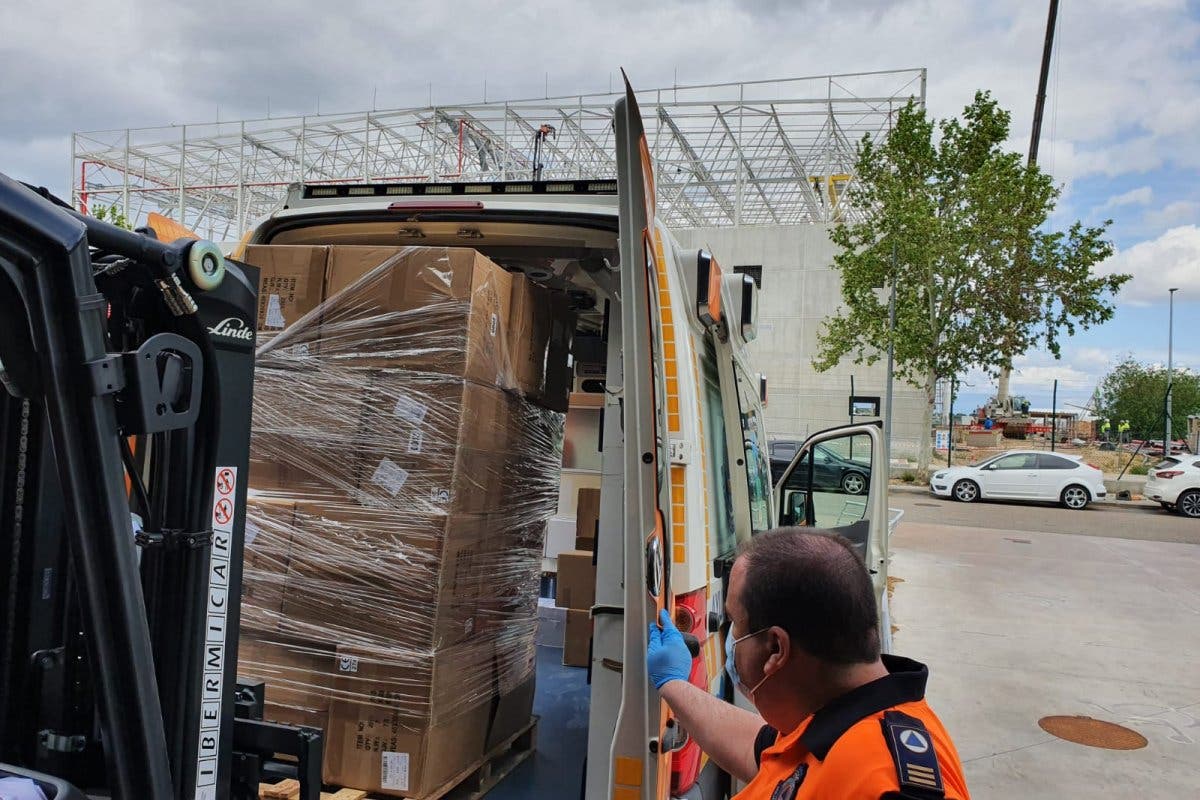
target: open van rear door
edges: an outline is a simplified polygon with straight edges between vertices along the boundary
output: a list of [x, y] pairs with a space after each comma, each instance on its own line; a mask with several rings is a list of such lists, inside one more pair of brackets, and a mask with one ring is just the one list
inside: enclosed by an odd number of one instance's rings
[[[889, 522], [887, 505], [889, 469], [884, 460], [883, 433], [878, 424], [856, 424], [829, 429], [813, 435], [804, 442], [774, 487], [774, 498], [779, 526], [808, 526], [839, 534], [850, 540], [864, 560], [871, 574], [881, 621], [885, 620]], [[890, 631], [881, 631], [881, 642], [890, 641]]]
[[[614, 105], [619, 203], [619, 309], [610, 334], [609, 395], [619, 397], [619, 425], [606, 426], [602, 492], [616, 491], [620, 504], [602, 498], [602, 528], [612, 531], [610, 543], [620, 531], [621, 549], [597, 547], [597, 603], [594, 608], [593, 679], [586, 786], [588, 799], [665, 800], [669, 792], [671, 757], [663, 751], [667, 712], [646, 674], [645, 657], [648, 627], [665, 607], [670, 611], [669, 558], [670, 502], [663, 502], [663, 472], [667, 463], [664, 410], [661, 406], [661, 337], [657, 305], [657, 274], [653, 244], [655, 197], [651, 159], [636, 98], [626, 80], [626, 95]], [[620, 524], [603, 519], [606, 509], [621, 509]], [[610, 436], [619, 437], [619, 448], [610, 447]]]

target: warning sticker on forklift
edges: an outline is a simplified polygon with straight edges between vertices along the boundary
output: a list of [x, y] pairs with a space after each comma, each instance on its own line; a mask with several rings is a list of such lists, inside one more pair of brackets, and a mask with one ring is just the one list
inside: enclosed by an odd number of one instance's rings
[[217, 756], [219, 752], [225, 679], [226, 632], [237, 484], [237, 467], [218, 466], [214, 475], [212, 515], [212, 542], [210, 551], [201, 695], [202, 699], [197, 764], [195, 797], [200, 800], [216, 797]]
[[401, 791], [409, 791], [409, 754], [405, 753], [382, 751], [381, 779], [380, 788]]

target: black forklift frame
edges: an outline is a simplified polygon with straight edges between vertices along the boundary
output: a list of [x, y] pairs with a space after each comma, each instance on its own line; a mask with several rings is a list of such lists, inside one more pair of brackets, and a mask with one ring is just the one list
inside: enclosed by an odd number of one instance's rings
[[16, 342], [36, 356], [21, 364], [12, 349], [1, 353], [7, 371], [21, 370], [13, 377], [21, 394], [43, 396], [63, 493], [67, 535], [83, 610], [82, 621], [88, 641], [111, 787], [119, 797], [170, 797], [173, 793], [151, 643], [134, 551], [129, 545], [133, 534], [123, 482], [124, 468], [116, 445], [118, 431], [112, 396], [85, 377], [108, 359], [105, 330], [106, 304], [94, 281], [85, 225], [6, 177], [0, 175], [0, 271], [9, 284], [2, 316], [8, 320]]
[[[189, 239], [167, 243], [84, 217], [0, 174], [0, 374], [13, 398], [0, 398], [0, 436], [23, 435], [21, 467], [37, 466], [36, 483], [0, 464], [0, 511], [33, 521], [43, 510], [29, 507], [30, 497], [4, 497], [11, 480], [31, 489], [35, 503], [60, 490], [62, 521], [48, 520], [67, 545], [58, 606], [74, 607], [82, 628], [72, 652], [85, 651], [106, 767], [105, 784], [114, 797], [227, 800], [258, 788], [238, 785], [275, 751], [299, 755], [303, 798], [319, 797], [321, 732], [234, 718], [246, 480], [236, 480], [232, 517], [214, 526], [214, 488], [219, 468], [244, 477], [248, 466], [257, 270], [230, 262], [223, 282], [203, 292], [188, 276]], [[139, 272], [143, 299], [161, 296], [158, 308], [141, 306], [148, 320], [129, 352], [113, 352], [109, 316], [121, 310], [98, 289], [91, 247], [119, 260], [119, 269]], [[140, 363], [169, 347], [193, 365], [190, 411], [178, 419], [154, 422], [156, 400], [145, 385], [169, 381]], [[16, 599], [17, 586], [37, 579], [20, 573], [28, 555], [10, 564], [9, 620], [1, 620], [0, 660], [17, 656], [12, 634], [14, 609], [31, 610]], [[123, 442], [124, 435], [152, 432], [150, 492], [140, 485], [143, 470]], [[135, 537], [142, 550], [139, 567], [125, 481], [128, 469], [139, 511], [155, 521]], [[14, 551], [37, 549], [36, 532], [15, 526], [10, 536]], [[72, 644], [33, 653], [38, 665], [55, 666]], [[62, 736], [47, 730], [55, 749], [69, 751], [85, 736]], [[13, 698], [11, 689], [0, 693], [0, 713], [34, 698]], [[0, 760], [15, 752], [0, 723]], [[11, 679], [12, 663], [0, 663], [0, 678]], [[170, 418], [172, 412], [159, 403], [156, 414]], [[230, 328], [250, 335], [217, 336]], [[91, 717], [79, 724], [90, 732]]]

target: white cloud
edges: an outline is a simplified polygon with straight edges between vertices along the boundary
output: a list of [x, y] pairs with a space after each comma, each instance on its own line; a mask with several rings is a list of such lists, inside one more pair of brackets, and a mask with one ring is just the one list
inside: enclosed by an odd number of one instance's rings
[[1178, 200], [1158, 209], [1148, 209], [1143, 216], [1143, 223], [1152, 230], [1158, 230], [1186, 223], [1193, 223], [1200, 219], [1200, 202], [1188, 200]]
[[[722, 81], [928, 66], [928, 104], [936, 116], [957, 114], [979, 88], [988, 88], [1012, 114], [1017, 148], [1026, 148], [1045, 24], [1044, 4], [913, 0], [844, 3], [774, 0], [665, 0], [654, 5], [626, 0], [563, 1], [549, 14], [538, 4], [509, 4], [500, 14], [487, 2], [405, 4], [403, 13], [386, 13], [376, 3], [342, 0], [335, 14], [317, 0], [248, 4], [217, 0], [202, 7], [177, 0], [116, 0], [102, 5], [76, 3], [65, 16], [58, 4], [4, 4], [0, 11], [0, 128], [10, 140], [67, 135], [72, 131], [212, 120], [219, 105], [223, 119], [262, 115], [269, 97], [274, 113], [313, 112], [319, 94], [323, 111], [365, 108], [377, 89], [380, 108], [425, 103], [431, 81], [435, 102], [479, 100], [485, 78], [491, 99], [542, 96], [547, 72], [551, 94], [605, 90], [618, 67], [625, 66], [638, 87]], [[1062, 182], [1090, 174], [1122, 175], [1174, 164], [1200, 165], [1200, 105], [1186, 100], [1200, 95], [1200, 59], [1195, 58], [1200, 25], [1183, 1], [1142, 4], [1099, 0], [1062, 4], [1043, 132], [1041, 163]], [[97, 29], [109, 40], [136, 44], [138, 58], [85, 56], [87, 81], [59, 53], [95, 53]], [[22, 165], [45, 180], [61, 181], [68, 151]], [[15, 151], [0, 142], [0, 169], [14, 172]], [[696, 42], [715, 42], [720, 46], [697, 49]]]
[[1111, 197], [1100, 207], [1100, 211], [1131, 205], [1149, 205], [1153, 199], [1153, 189], [1149, 186], [1142, 186]]
[[1121, 291], [1119, 301], [1139, 305], [1164, 302], [1170, 287], [1177, 287], [1195, 294], [1200, 294], [1200, 229], [1195, 224], [1171, 228], [1156, 238], [1141, 242], [1115, 254], [1100, 265], [1097, 272], [1101, 274], [1127, 273], [1133, 276]]
[[1086, 346], [1077, 348], [1069, 348], [1064, 356], [1065, 361], [1085, 370], [1090, 375], [1100, 372], [1104, 372], [1118, 360], [1110, 349]]
[[[1036, 409], [1049, 408], [1055, 400], [1054, 383], [1058, 380], [1057, 401], [1060, 408], [1087, 405], [1098, 382], [1107, 372], [1110, 365], [1110, 354], [1098, 348], [1087, 347], [1076, 349], [1067, 346], [1064, 350], [1062, 358], [1057, 360], [1047, 351], [1032, 351], [1016, 358], [1010, 381], [1010, 393], [1026, 397]], [[968, 392], [981, 399], [996, 393], [996, 382], [983, 371], [975, 369], [961, 378], [963, 384], [971, 387]]]

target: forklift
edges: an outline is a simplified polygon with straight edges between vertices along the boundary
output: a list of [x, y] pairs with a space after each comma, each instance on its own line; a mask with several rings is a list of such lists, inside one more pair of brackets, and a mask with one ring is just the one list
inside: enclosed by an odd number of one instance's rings
[[160, 242], [152, 229], [125, 230], [78, 213], [49, 194], [0, 175], [0, 558], [6, 574], [0, 584], [0, 777], [29, 778], [48, 800], [106, 797], [146, 800], [239, 800], [258, 797], [259, 782], [296, 778], [303, 800], [319, 800], [322, 741], [320, 730], [262, 722], [264, 685], [237, 681], [237, 656], [257, 308], [258, 270], [224, 258], [215, 244], [194, 238]]

